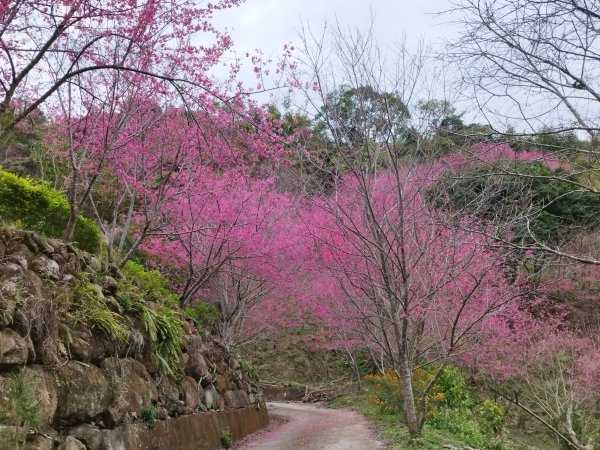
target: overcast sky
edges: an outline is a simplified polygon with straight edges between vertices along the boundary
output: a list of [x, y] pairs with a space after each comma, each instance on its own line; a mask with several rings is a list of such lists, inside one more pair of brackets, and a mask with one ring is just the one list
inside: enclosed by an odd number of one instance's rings
[[352, 27], [367, 28], [372, 14], [375, 22], [376, 38], [381, 45], [392, 44], [405, 34], [411, 40], [417, 41], [420, 37], [432, 42], [451, 36], [453, 27], [445, 23], [447, 18], [434, 17], [434, 13], [451, 8], [450, 0], [267, 0], [247, 0], [239, 7], [218, 13], [215, 22], [220, 28], [229, 27], [237, 51], [260, 49], [267, 55], [275, 54], [287, 42], [297, 40], [297, 35], [301, 22], [307, 24], [315, 31], [321, 30], [325, 22], [333, 23], [336, 19], [343, 27]]
[[[297, 41], [302, 24], [311, 28], [315, 35], [320, 35], [325, 23], [333, 24], [337, 21], [342, 28], [367, 30], [373, 18], [375, 39], [380, 49], [393, 48], [395, 43], [406, 37], [409, 47], [422, 40], [443, 52], [443, 40], [454, 40], [461, 30], [460, 25], [449, 23], [459, 17], [437, 14], [452, 9], [454, 0], [247, 0], [242, 6], [219, 12], [215, 15], [215, 23], [218, 29], [228, 29], [234, 41], [234, 53], [241, 57], [247, 51], [253, 54], [255, 49], [260, 49], [266, 57], [278, 57], [285, 43]], [[466, 119], [480, 122], [488, 119], [496, 123], [497, 119], [481, 116], [478, 105], [471, 100], [472, 91], [460, 92], [452, 87], [452, 67], [443, 76], [445, 84], [436, 79], [440, 93], [433, 94], [436, 98], [449, 100], [461, 111], [466, 112]], [[501, 111], [507, 117], [518, 117], [521, 111], [512, 109], [515, 105], [500, 98], [485, 102], [486, 109]], [[256, 78], [251, 71], [242, 70], [240, 75], [243, 82], [256, 83]], [[518, 119], [509, 123], [520, 127]], [[433, 64], [438, 63], [438, 58], [433, 58]]]

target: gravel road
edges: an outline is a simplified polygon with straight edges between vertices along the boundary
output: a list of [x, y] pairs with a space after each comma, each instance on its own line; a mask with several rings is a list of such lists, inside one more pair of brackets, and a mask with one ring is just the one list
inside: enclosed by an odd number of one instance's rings
[[235, 447], [240, 450], [383, 450], [385, 446], [373, 438], [372, 434], [364, 417], [357, 412], [345, 409], [328, 409], [309, 404], [269, 402], [267, 406], [273, 425], [271, 431], [257, 433], [245, 439]]

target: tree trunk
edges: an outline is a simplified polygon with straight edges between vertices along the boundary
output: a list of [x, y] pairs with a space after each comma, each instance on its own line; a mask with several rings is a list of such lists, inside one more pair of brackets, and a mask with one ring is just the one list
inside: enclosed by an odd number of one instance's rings
[[413, 437], [419, 436], [421, 431], [417, 415], [412, 383], [412, 374], [407, 360], [405, 356], [402, 355], [400, 363], [400, 374], [403, 388], [404, 406], [404, 416], [409, 433]]
[[71, 208], [69, 219], [64, 232], [62, 238], [65, 242], [69, 242], [73, 240], [73, 236], [75, 228], [79, 214], [77, 208]]

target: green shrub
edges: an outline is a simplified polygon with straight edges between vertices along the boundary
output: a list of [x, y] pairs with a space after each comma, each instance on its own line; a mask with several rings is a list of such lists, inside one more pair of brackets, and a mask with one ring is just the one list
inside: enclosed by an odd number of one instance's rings
[[[434, 415], [439, 409], [464, 409], [472, 407], [475, 403], [470, 396], [464, 377], [458, 368], [451, 366], [446, 366], [428, 393], [427, 400], [429, 415]], [[401, 413], [403, 409], [403, 397], [402, 382], [396, 373], [389, 368], [385, 373], [367, 375], [364, 379], [374, 387], [374, 395], [372, 401], [380, 407], [383, 413]], [[418, 368], [413, 371], [413, 389], [416, 396], [420, 396], [422, 392], [432, 379], [437, 369], [433, 367], [430, 369]]]
[[531, 241], [522, 220], [515, 222], [515, 218], [521, 217], [523, 211], [533, 206], [537, 213], [531, 218], [529, 226], [534, 235], [543, 241], [551, 243], [560, 239], [564, 233], [571, 233], [574, 227], [582, 227], [595, 230], [600, 224], [600, 196], [592, 192], [578, 190], [571, 182], [555, 179], [559, 177], [577, 182], [577, 177], [567, 175], [561, 168], [554, 171], [539, 162], [512, 161], [503, 163], [499, 168], [521, 176], [497, 176], [498, 168], [485, 166], [466, 169], [459, 174], [451, 173], [441, 178], [427, 194], [428, 200], [439, 207], [448, 206], [456, 210], [462, 210], [475, 213], [485, 220], [497, 220], [507, 223], [514, 222], [510, 229], [515, 233], [515, 240]]
[[480, 431], [477, 423], [470, 418], [470, 414], [466, 411], [454, 410], [446, 410], [435, 415], [429, 420], [430, 425], [439, 430], [447, 431], [461, 440], [471, 445], [479, 447], [483, 447], [486, 440]]
[[435, 393], [439, 393], [443, 394], [438, 396], [440, 400], [436, 400], [436, 406], [452, 409], [462, 409], [471, 408], [475, 403], [470, 394], [464, 377], [461, 371], [457, 367], [451, 366], [445, 366], [435, 384], [433, 396], [435, 398]]
[[156, 419], [157, 412], [156, 408], [152, 407], [148, 407], [141, 411], [141, 413], [140, 418], [145, 425], [149, 428], [151, 428], [154, 426]]
[[[133, 313], [142, 320], [150, 341], [153, 354], [160, 366], [162, 372], [170, 376], [176, 376], [178, 371], [177, 366], [182, 353], [182, 344], [184, 332], [181, 315], [177, 310], [178, 296], [168, 285], [161, 273], [156, 270], [149, 270], [137, 262], [128, 261], [123, 269], [125, 277], [119, 282], [119, 287], [116, 294], [117, 301], [128, 311]], [[150, 307], [148, 302], [153, 302], [156, 306]]]
[[193, 307], [186, 307], [184, 310], [184, 314], [195, 322], [198, 327], [209, 324], [213, 322], [219, 318], [220, 314], [218, 309], [214, 305], [210, 305], [205, 303], [199, 300]]
[[[38, 232], [50, 237], [61, 237], [68, 222], [70, 210], [66, 196], [61, 192], [50, 187], [44, 183], [21, 177], [5, 171], [0, 170], [0, 218], [7, 224], [15, 224]], [[73, 239], [78, 247], [88, 252], [95, 252], [99, 249], [100, 235], [99, 229], [93, 221], [80, 215], [75, 228]]]
[[123, 269], [126, 278], [136, 286], [143, 294], [144, 299], [162, 303], [167, 302], [173, 305], [178, 305], [179, 301], [179, 296], [169, 286], [169, 284], [162, 274], [157, 270], [147, 268], [143, 265], [137, 262], [131, 261], [127, 261]]
[[377, 405], [383, 414], [391, 414], [402, 413], [403, 407], [402, 382], [396, 373], [392, 369], [388, 369], [383, 373], [372, 374], [366, 376], [365, 379], [373, 388], [370, 400], [373, 404]]
[[[452, 435], [457, 439], [474, 447], [492, 450], [501, 450], [505, 447], [498, 437], [504, 423], [504, 410], [501, 406], [490, 400], [484, 401], [475, 409], [476, 402], [471, 394], [464, 376], [459, 368], [452, 366], [445, 366], [427, 396], [427, 425], [435, 429]], [[377, 407], [377, 415], [381, 417], [393, 417], [395, 421], [403, 415], [403, 398], [402, 381], [393, 370], [389, 369], [382, 373], [365, 376], [365, 381], [369, 384], [369, 401]], [[416, 396], [420, 395], [438, 370], [435, 366], [428, 369], [418, 368], [413, 371], [413, 388]]]
[[479, 425], [482, 432], [489, 435], [492, 434], [499, 434], [504, 426], [505, 418], [505, 412], [504, 408], [493, 400], [484, 400], [477, 408], [476, 412]]
[[233, 445], [234, 441], [232, 436], [229, 430], [225, 430], [220, 432], [220, 436], [221, 444], [224, 448], [231, 448]]

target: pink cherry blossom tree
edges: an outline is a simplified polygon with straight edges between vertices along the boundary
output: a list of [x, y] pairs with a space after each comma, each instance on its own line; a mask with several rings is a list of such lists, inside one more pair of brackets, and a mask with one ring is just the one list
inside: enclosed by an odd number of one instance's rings
[[0, 115], [11, 114], [0, 131], [4, 134], [21, 122], [37, 108], [53, 98], [62, 87], [69, 85], [88, 86], [90, 76], [120, 73], [125, 77], [150, 79], [154, 82], [156, 89], [172, 89], [196, 99], [200, 93], [217, 95], [217, 90], [207, 71], [231, 45], [230, 36], [217, 30], [211, 23], [211, 19], [218, 10], [236, 6], [241, 0], [222, 0], [204, 5], [192, 0], [147, 0], [140, 2], [125, 0], [63, 0], [48, 2], [33, 0], [0, 2], [0, 48], [1, 86]]
[[[304, 42], [305, 69], [317, 84], [317, 92], [306, 96], [320, 112], [321, 124], [329, 141], [328, 149], [333, 166], [322, 168], [331, 174], [333, 188], [313, 199], [313, 206], [305, 221], [317, 248], [315, 258], [317, 270], [311, 297], [306, 298], [315, 313], [330, 329], [343, 328], [346, 332], [339, 335], [341, 346], [360, 345], [383, 354], [402, 382], [405, 421], [411, 435], [419, 436], [427, 416], [427, 394], [446, 364], [464, 354], [475, 351], [493, 334], [510, 334], [511, 321], [522, 314], [519, 304], [529, 289], [527, 280], [511, 266], [511, 253], [498, 248], [490, 237], [490, 225], [475, 218], [437, 209], [429, 197], [433, 185], [443, 173], [456, 167], [476, 163], [466, 155], [455, 155], [441, 160], [426, 161], [420, 137], [432, 125], [418, 114], [419, 105], [432, 99], [434, 80], [439, 74], [428, 71], [428, 56], [425, 47], [414, 52], [399, 44], [397, 53], [386, 60], [369, 32], [347, 32], [338, 28], [321, 40], [307, 33]], [[414, 369], [426, 365], [434, 368], [433, 380], [421, 391], [416, 393], [413, 383]]]
[[474, 227], [486, 227], [470, 218], [450, 217], [424, 202], [424, 195], [432, 180], [432, 174], [438, 171], [437, 167], [425, 163], [400, 165], [396, 171], [386, 171], [371, 175], [349, 175], [340, 179], [338, 188], [333, 196], [318, 199], [308, 223], [317, 244], [322, 268], [331, 278], [328, 296], [321, 288], [315, 289], [324, 294], [316, 302], [314, 310], [329, 326], [350, 329], [354, 340], [384, 353], [391, 366], [398, 372], [403, 384], [405, 419], [411, 434], [419, 434], [427, 415], [426, 397], [436, 378], [421, 392], [413, 392], [412, 375], [416, 367], [433, 364], [439, 371], [456, 356], [475, 350], [480, 344], [482, 335], [509, 332], [511, 320], [520, 315], [518, 303], [527, 290], [527, 283], [510, 270], [508, 254], [496, 251], [484, 233], [476, 234], [469, 231]]

